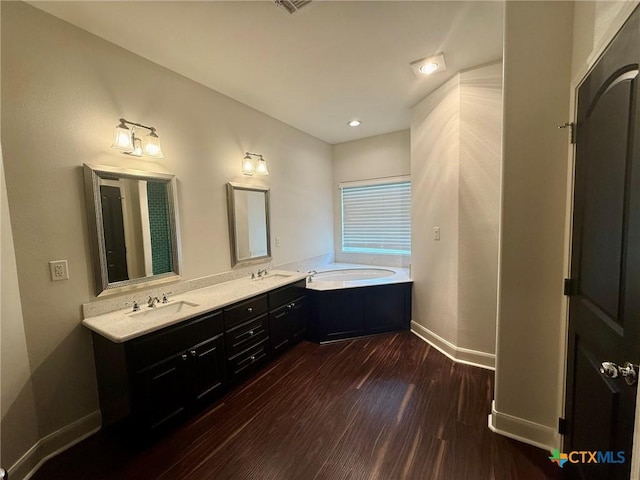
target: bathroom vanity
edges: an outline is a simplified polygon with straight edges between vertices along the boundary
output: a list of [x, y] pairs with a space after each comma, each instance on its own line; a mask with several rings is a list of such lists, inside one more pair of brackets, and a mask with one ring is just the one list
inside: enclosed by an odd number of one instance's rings
[[[152, 432], [178, 421], [187, 414], [213, 402], [233, 386], [257, 371], [274, 357], [305, 337], [307, 309], [304, 273], [288, 275], [274, 275], [257, 281], [241, 279], [183, 294], [180, 299], [172, 300], [174, 307], [157, 306], [157, 315], [146, 307], [139, 313], [119, 312], [84, 319], [83, 324], [92, 330], [94, 352], [103, 425], [124, 421], [142, 432]], [[167, 315], [162, 314], [162, 308], [167, 308]]]

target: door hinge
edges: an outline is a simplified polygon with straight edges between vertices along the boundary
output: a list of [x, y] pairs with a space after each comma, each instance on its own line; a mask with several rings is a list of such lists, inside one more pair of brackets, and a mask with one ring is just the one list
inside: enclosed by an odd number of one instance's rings
[[575, 145], [576, 141], [576, 124], [573, 122], [567, 122], [562, 125], [558, 126], [559, 129], [569, 128], [570, 132], [570, 143]]
[[567, 431], [567, 422], [565, 418], [559, 417], [558, 422], [558, 433], [561, 435], [566, 435]]
[[563, 292], [565, 296], [568, 296], [575, 295], [576, 291], [575, 290], [575, 282], [570, 278], [566, 278], [565, 280], [564, 278], [564, 283]]

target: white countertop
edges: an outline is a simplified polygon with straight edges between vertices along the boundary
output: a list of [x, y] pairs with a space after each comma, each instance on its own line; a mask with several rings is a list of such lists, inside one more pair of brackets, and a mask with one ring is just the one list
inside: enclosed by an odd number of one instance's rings
[[[146, 318], [136, 314], [150, 309], [143, 302], [140, 312], [132, 312], [131, 308], [123, 309], [84, 319], [83, 325], [113, 342], [120, 343], [186, 320], [205, 313], [210, 312], [306, 278], [306, 273], [272, 270], [266, 277], [259, 279], [242, 278], [173, 296], [167, 304], [161, 304], [157, 305], [158, 314], [151, 318]], [[188, 302], [197, 306], [188, 306], [178, 313], [169, 312], [162, 314], [163, 306], [168, 306], [181, 301]]]

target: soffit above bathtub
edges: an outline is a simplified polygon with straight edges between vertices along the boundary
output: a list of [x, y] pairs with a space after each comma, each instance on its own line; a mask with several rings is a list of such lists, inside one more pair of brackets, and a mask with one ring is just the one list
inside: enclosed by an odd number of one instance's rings
[[[409, 128], [411, 107], [460, 70], [501, 59], [502, 54], [503, 6], [502, 2], [358, 1], [329, 1], [315, 0], [292, 16], [270, 1], [133, 1], [79, 1], [73, 2], [39, 1], [29, 3], [79, 27], [323, 140], [333, 144]], [[447, 71], [422, 79], [416, 78], [409, 65], [413, 60], [444, 51], [447, 59]], [[363, 121], [357, 129], [346, 125], [353, 117]]]

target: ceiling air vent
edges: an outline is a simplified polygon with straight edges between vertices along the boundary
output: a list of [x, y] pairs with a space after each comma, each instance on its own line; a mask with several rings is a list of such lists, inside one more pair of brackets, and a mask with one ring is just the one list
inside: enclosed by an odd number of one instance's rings
[[311, 0], [275, 0], [274, 2], [276, 6], [284, 8], [288, 13], [293, 14], [297, 12], [304, 7], [311, 3]]

